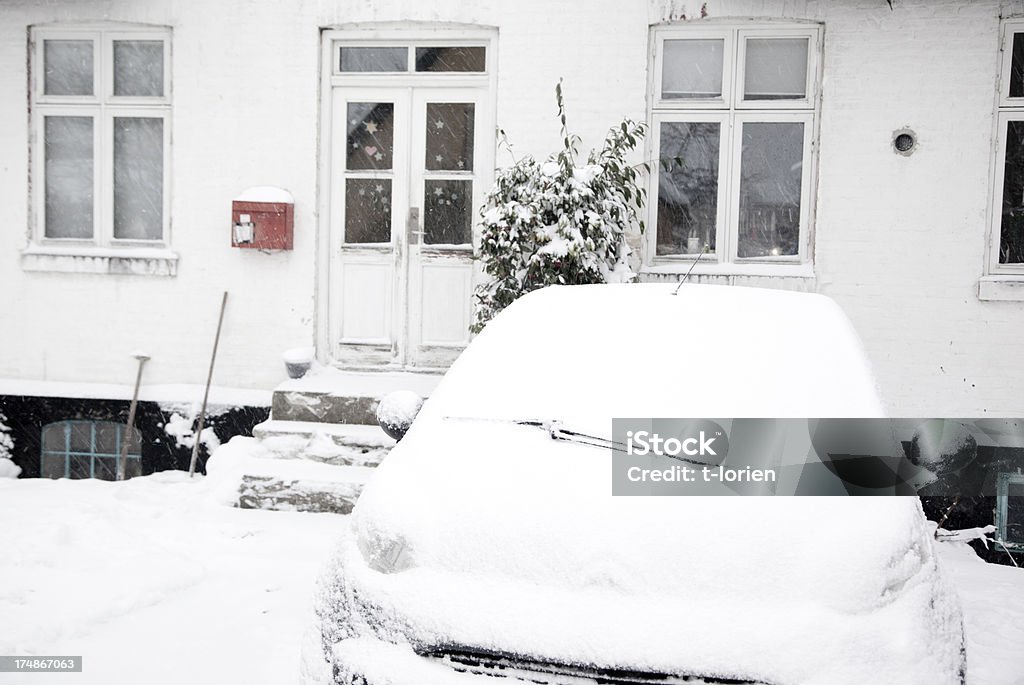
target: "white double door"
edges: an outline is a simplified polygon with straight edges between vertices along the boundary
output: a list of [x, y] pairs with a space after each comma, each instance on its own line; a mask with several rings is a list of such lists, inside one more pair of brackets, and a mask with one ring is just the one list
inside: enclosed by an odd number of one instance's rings
[[337, 363], [353, 366], [447, 367], [468, 342], [472, 307], [473, 266], [472, 257], [473, 228], [482, 197], [481, 178], [485, 163], [484, 100], [481, 89], [425, 87], [356, 88], [338, 87], [332, 92], [332, 112], [330, 224], [331, 230], [330, 317], [332, 356]]

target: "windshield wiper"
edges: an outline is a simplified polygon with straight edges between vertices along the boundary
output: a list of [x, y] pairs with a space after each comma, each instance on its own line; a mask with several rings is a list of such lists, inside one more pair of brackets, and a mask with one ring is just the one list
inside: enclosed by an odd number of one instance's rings
[[564, 428], [562, 422], [557, 420], [515, 419], [501, 419], [493, 418], [444, 416], [445, 420], [497, 423], [517, 425], [538, 428], [546, 431], [551, 439], [587, 445], [600, 448], [625, 451], [627, 446], [623, 443], [607, 438], [592, 435]]

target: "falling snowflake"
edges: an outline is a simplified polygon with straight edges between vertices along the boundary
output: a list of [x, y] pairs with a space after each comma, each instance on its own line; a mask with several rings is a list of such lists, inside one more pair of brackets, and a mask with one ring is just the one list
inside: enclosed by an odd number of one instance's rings
[[364, 124], [367, 131], [372, 134], [377, 132], [379, 126], [375, 122], [371, 121]]

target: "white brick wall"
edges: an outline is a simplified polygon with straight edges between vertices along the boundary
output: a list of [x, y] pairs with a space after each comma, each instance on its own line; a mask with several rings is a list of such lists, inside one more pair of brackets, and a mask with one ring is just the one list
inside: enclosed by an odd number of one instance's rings
[[[564, 76], [570, 127], [591, 146], [621, 117], [645, 118], [648, 25], [671, 15], [699, 16], [701, 2], [552, 1], [350, 0], [342, 2], [239, 0], [219, 3], [109, 0], [54, 4], [27, 0], [0, 2], [0, 196], [5, 211], [0, 238], [0, 377], [70, 381], [131, 382], [134, 366], [128, 352], [144, 347], [153, 357], [146, 379], [154, 384], [203, 381], [221, 289], [232, 292], [215, 381], [226, 386], [270, 387], [283, 378], [279, 351], [312, 342], [315, 336], [319, 28], [357, 22], [410, 21], [486, 24], [499, 28], [497, 119], [519, 153], [545, 154], [559, 144], [553, 87]], [[783, 17], [822, 21], [826, 25], [815, 248], [815, 280], [736, 279], [744, 283], [818, 290], [839, 300], [865, 340], [892, 413], [903, 415], [1024, 415], [1024, 303], [978, 301], [977, 282], [982, 273], [991, 158], [999, 15], [1024, 11], [1020, 2], [897, 0], [894, 12], [881, 0], [822, 1], [710, 0], [709, 17]], [[23, 272], [18, 262], [28, 231], [28, 127], [25, 95], [27, 26], [47, 21], [141, 21], [173, 26], [172, 247], [182, 258], [175, 278]], [[268, 255], [229, 247], [230, 199], [251, 184], [289, 188], [296, 198], [295, 251]], [[920, 148], [908, 159], [894, 154], [889, 146], [892, 130], [909, 125], [919, 134]]]

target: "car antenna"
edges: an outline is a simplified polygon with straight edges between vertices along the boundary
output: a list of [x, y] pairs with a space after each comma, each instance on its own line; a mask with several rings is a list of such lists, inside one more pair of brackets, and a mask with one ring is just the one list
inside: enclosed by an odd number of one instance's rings
[[697, 254], [689, 269], [683, 277], [678, 283], [672, 294], [677, 295], [679, 289], [687, 279], [695, 266], [706, 251], [708, 246], [706, 242], [700, 253]]

